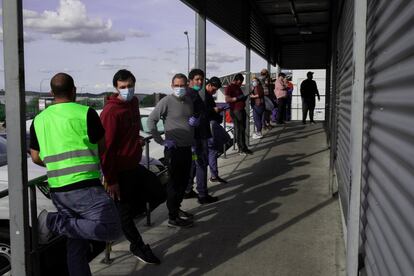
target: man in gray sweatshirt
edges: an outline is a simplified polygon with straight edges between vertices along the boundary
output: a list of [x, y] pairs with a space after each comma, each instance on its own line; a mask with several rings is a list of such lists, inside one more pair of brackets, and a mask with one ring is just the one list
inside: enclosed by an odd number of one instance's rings
[[[169, 218], [168, 225], [172, 227], [190, 227], [193, 223], [193, 215], [183, 211], [180, 208], [188, 181], [190, 174], [192, 157], [191, 148], [194, 142], [194, 129], [199, 123], [199, 118], [194, 116], [193, 102], [187, 92], [187, 77], [183, 74], [176, 74], [172, 79], [171, 87], [174, 93], [163, 98], [156, 106], [149, 116], [147, 121], [147, 125], [155, 141], [165, 147], [164, 152], [170, 176], [167, 186], [167, 207], [169, 211]], [[162, 138], [160, 133], [157, 128], [157, 121], [164, 120], [165, 139]]]

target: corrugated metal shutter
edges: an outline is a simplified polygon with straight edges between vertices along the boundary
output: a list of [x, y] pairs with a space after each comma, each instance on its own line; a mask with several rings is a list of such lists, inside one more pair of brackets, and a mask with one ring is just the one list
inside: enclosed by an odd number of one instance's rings
[[337, 77], [336, 84], [337, 98], [336, 102], [337, 106], [337, 150], [335, 158], [335, 167], [337, 174], [339, 192], [346, 222], [349, 202], [350, 168], [350, 132], [351, 110], [352, 80], [352, 66], [353, 44], [353, 14], [354, 0], [347, 0], [344, 4], [338, 29], [338, 36], [337, 47], [338, 45]]
[[362, 236], [362, 248], [365, 255], [366, 274], [375, 276], [388, 275], [414, 275], [414, 115], [414, 26], [413, 22], [414, 8], [414, 1], [397, 0], [393, 1], [381, 0], [368, 0], [367, 41], [365, 125], [364, 142], [363, 190], [365, 194], [363, 199]]
[[287, 43], [280, 45], [281, 49], [280, 53], [280, 66], [285, 69], [325, 69], [327, 66], [327, 58], [328, 44], [325, 42], [299, 42], [294, 44], [287, 44]]

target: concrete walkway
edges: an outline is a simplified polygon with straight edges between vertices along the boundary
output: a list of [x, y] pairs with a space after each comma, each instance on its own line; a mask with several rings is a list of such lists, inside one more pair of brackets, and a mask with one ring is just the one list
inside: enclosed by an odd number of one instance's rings
[[211, 185], [210, 192], [221, 200], [214, 204], [200, 206], [195, 199], [185, 199], [183, 209], [195, 213], [195, 227], [187, 229], [173, 229], [166, 226], [167, 213], [165, 205], [160, 206], [153, 214], [153, 227], [147, 227], [144, 220], [138, 221], [139, 228], [146, 242], [150, 243], [155, 254], [160, 257], [162, 264], [158, 266], [143, 264], [130, 254], [128, 241], [121, 241], [113, 246], [112, 256], [115, 260], [110, 266], [99, 263], [103, 256], [99, 256], [91, 265], [94, 275], [273, 275], [324, 276], [345, 275], [345, 264], [344, 245], [338, 200], [330, 197], [328, 183], [329, 152], [326, 142], [326, 137], [322, 124], [312, 125], [304, 125], [293, 122], [284, 127], [277, 127], [266, 133], [264, 139], [252, 141], [253, 156], [238, 156], [231, 148], [226, 159], [220, 159], [220, 172], [222, 177], [229, 180], [228, 184]]

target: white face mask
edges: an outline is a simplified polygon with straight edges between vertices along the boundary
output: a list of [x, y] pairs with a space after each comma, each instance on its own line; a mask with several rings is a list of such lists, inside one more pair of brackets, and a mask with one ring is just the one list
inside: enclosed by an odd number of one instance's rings
[[173, 90], [173, 94], [178, 97], [180, 98], [184, 96], [186, 93], [186, 88], [184, 87], [174, 87]]
[[134, 87], [130, 87], [132, 88], [119, 89], [119, 93], [122, 99], [126, 101], [130, 101], [133, 97], [134, 95], [135, 89]]
[[257, 81], [253, 81], [252, 84], [253, 87], [256, 87], [257, 85]]

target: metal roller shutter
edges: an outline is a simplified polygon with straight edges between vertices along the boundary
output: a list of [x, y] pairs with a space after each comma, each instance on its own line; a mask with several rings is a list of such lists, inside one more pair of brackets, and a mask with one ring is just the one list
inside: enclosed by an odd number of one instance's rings
[[341, 20], [338, 29], [338, 39], [337, 43], [338, 47], [337, 76], [336, 85], [337, 97], [336, 101], [337, 107], [337, 134], [335, 164], [338, 182], [339, 193], [344, 213], [345, 221], [347, 221], [347, 217], [349, 201], [350, 166], [349, 162], [350, 142], [351, 101], [352, 87], [352, 66], [353, 44], [353, 11], [354, 1], [345, 1], [342, 9]]
[[363, 158], [364, 162], [363, 171], [363, 195], [362, 200], [363, 214], [361, 218], [362, 226], [362, 249], [367, 274], [376, 276], [387, 275], [414, 275], [414, 269], [414, 150], [414, 95], [413, 91], [414, 81], [414, 1], [397, 0], [393, 1], [381, 0], [368, 0], [366, 67], [366, 86], [364, 147]]

